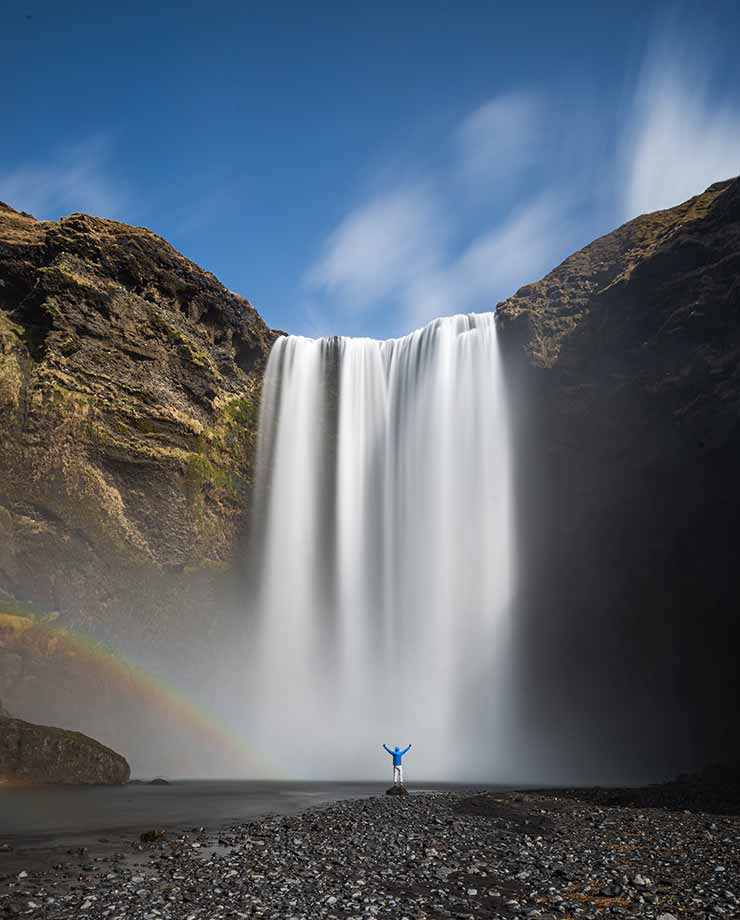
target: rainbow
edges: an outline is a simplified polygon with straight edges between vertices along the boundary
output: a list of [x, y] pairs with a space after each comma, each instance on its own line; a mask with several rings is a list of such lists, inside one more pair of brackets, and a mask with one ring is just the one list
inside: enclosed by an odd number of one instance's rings
[[0, 649], [22, 648], [24, 652], [73, 661], [78, 670], [91, 677], [99, 673], [111, 689], [118, 689], [124, 697], [135, 697], [145, 704], [147, 712], [157, 713], [166, 721], [162, 724], [173, 724], [194, 734], [206, 744], [224, 753], [234, 765], [235, 776], [247, 774], [250, 778], [276, 777], [279, 772], [271, 761], [253, 748], [229, 726], [215, 714], [195, 704], [181, 691], [158, 678], [124, 656], [80, 631], [56, 627], [51, 623], [15, 613], [0, 613]]

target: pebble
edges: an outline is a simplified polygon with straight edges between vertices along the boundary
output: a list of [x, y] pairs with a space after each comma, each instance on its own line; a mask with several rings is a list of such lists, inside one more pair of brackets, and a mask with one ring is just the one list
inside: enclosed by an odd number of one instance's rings
[[345, 801], [292, 816], [274, 816], [215, 830], [196, 828], [136, 844], [128, 854], [88, 855], [90, 862], [80, 866], [81, 847], [52, 868], [0, 877], [0, 917], [30, 914], [50, 920], [70, 920], [82, 914], [87, 920], [355, 920], [555, 920], [600, 918], [658, 920], [722, 920], [739, 916], [740, 870], [740, 819], [734, 815], [708, 820], [704, 814], [679, 810], [609, 806], [590, 800], [586, 791], [540, 793], [442, 793]]

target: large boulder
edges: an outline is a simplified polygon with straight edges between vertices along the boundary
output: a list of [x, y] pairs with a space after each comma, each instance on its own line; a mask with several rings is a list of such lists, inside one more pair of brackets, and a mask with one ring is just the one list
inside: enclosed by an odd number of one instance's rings
[[0, 730], [0, 778], [4, 781], [40, 784], [62, 783], [77, 784], [122, 784], [128, 781], [130, 774], [129, 765], [123, 756], [83, 734], [59, 728], [33, 724], [22, 720], [4, 717]]

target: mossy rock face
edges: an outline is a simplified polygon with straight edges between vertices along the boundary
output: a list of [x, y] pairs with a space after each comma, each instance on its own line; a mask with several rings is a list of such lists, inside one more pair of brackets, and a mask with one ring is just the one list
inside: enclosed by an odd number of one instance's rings
[[67, 622], [88, 625], [126, 623], [135, 617], [166, 619], [186, 607], [203, 608], [212, 588], [204, 585], [231, 564], [246, 530], [262, 374], [275, 333], [268, 329], [253, 307], [148, 230], [80, 214], [45, 223], [0, 204], [0, 486], [0, 592], [62, 614]]
[[[717, 262], [736, 251], [735, 231], [722, 238], [723, 233], [734, 220], [732, 213], [740, 196], [740, 179], [713, 184], [704, 192], [673, 208], [640, 216], [576, 252], [541, 280], [524, 286], [511, 297], [497, 306], [497, 316], [503, 341], [521, 344], [533, 365], [550, 369], [593, 354], [583, 349], [613, 345], [618, 351], [626, 343], [624, 337], [609, 340], [609, 332], [626, 330], [637, 336], [646, 320], [658, 332], [661, 325], [647, 303], [633, 303], [642, 315], [616, 310], [617, 305], [625, 306], [646, 284], [657, 292], [663, 282], [698, 296], [711, 305], [712, 291], [701, 286], [708, 278], [708, 273], [695, 271], [705, 262]], [[723, 294], [728, 276], [726, 270], [716, 272], [716, 280]], [[665, 292], [661, 312], [670, 308]], [[697, 237], [706, 236], [704, 244]]]

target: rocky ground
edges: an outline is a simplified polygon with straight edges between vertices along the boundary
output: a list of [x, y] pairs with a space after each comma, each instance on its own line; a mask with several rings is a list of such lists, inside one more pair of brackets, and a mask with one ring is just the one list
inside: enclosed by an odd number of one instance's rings
[[702, 920], [740, 917], [740, 817], [642, 806], [634, 794], [630, 804], [610, 804], [600, 791], [511, 793], [431, 793], [346, 801], [292, 817], [269, 817], [214, 833], [199, 827], [188, 832], [149, 833], [147, 842], [115, 842], [98, 856], [83, 849], [69, 851], [51, 867], [22, 869], [14, 852], [0, 853], [10, 871], [0, 868], [0, 914], [60, 918], [181, 918], [187, 920], [223, 918], [382, 918], [562, 918], [629, 917]]

